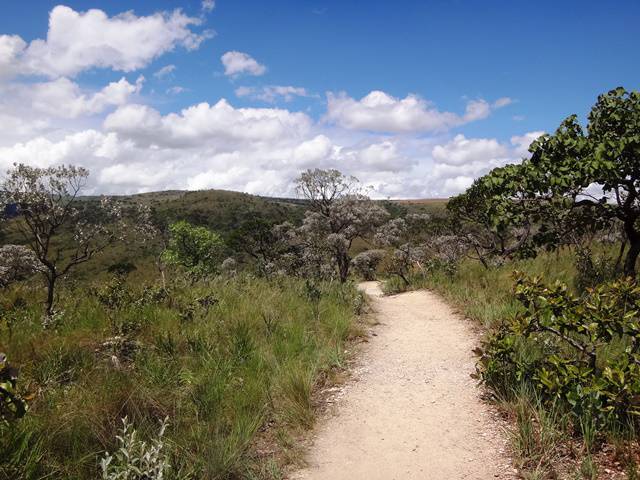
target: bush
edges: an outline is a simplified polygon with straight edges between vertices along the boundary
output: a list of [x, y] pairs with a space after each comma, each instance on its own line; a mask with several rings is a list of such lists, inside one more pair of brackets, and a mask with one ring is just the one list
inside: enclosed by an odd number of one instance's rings
[[26, 403], [19, 395], [16, 390], [16, 384], [18, 373], [17, 369], [8, 364], [5, 354], [0, 353], [0, 424], [5, 423], [7, 424], [20, 418], [26, 414]]
[[142, 441], [138, 438], [138, 433], [125, 416], [122, 420], [122, 430], [117, 437], [119, 448], [114, 454], [106, 453], [100, 463], [103, 480], [162, 480], [166, 477], [170, 467], [164, 448], [163, 436], [168, 425], [168, 418], [162, 422], [157, 437], [148, 442]]
[[586, 416], [592, 417], [598, 428], [623, 427], [635, 422], [640, 412], [640, 287], [629, 279], [602, 284], [581, 297], [571, 294], [566, 285], [558, 281], [552, 286], [545, 286], [539, 278], [527, 278], [518, 274], [515, 294], [525, 310], [506, 323], [490, 337], [480, 354], [479, 375], [490, 386], [504, 395], [512, 395], [514, 389], [523, 382], [531, 384], [539, 397], [549, 405], [556, 402], [573, 415], [577, 423]]
[[364, 280], [371, 281], [375, 280], [377, 269], [385, 254], [384, 250], [367, 250], [356, 255], [352, 260], [352, 264], [357, 274], [361, 276]]

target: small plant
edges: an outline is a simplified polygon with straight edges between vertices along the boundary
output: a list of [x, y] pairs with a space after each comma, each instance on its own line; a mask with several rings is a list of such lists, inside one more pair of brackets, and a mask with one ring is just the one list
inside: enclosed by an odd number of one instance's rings
[[166, 478], [171, 467], [164, 449], [164, 434], [168, 424], [168, 417], [162, 421], [157, 437], [148, 442], [142, 441], [138, 438], [138, 433], [125, 416], [122, 420], [121, 434], [116, 436], [119, 448], [113, 455], [107, 452], [100, 462], [103, 480], [162, 480]]
[[24, 416], [26, 412], [26, 402], [20, 397], [16, 391], [16, 385], [18, 374], [18, 370], [7, 363], [6, 355], [0, 352], [0, 422], [7, 424], [11, 421], [18, 419]]

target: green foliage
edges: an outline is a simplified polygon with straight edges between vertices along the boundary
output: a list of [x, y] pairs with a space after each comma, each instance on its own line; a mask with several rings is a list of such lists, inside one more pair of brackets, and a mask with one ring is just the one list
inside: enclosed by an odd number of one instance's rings
[[10, 365], [7, 361], [5, 354], [0, 353], [0, 424], [4, 423], [7, 424], [24, 416], [27, 408], [25, 400], [21, 398], [16, 389], [16, 385], [18, 374], [18, 370]]
[[[508, 394], [509, 387], [524, 382], [531, 383], [546, 402], [558, 402], [579, 419], [588, 414], [600, 426], [625, 425], [640, 413], [640, 287], [630, 280], [622, 280], [600, 285], [581, 298], [571, 294], [563, 283], [557, 282], [551, 286], [545, 286], [539, 278], [529, 278], [519, 275], [517, 279], [516, 294], [524, 308], [523, 312], [505, 323], [486, 343], [481, 359], [480, 376], [493, 388]], [[528, 355], [521, 355], [525, 348], [529, 349]]]
[[216, 272], [223, 251], [224, 243], [218, 234], [204, 227], [192, 225], [183, 219], [169, 226], [170, 236], [169, 244], [162, 257], [167, 263], [182, 266], [190, 272], [199, 275], [203, 275]]
[[95, 479], [100, 473], [99, 459], [108, 451], [115, 456], [122, 446], [115, 437], [122, 434], [120, 420], [125, 415], [137, 430], [136, 439], [156, 439], [158, 422], [170, 415], [172, 423], [163, 436], [163, 451], [171, 465], [167, 479], [179, 474], [192, 478], [269, 478], [270, 472], [276, 472], [279, 458], [256, 456], [258, 437], [274, 430], [273, 448], [278, 452], [277, 438], [286, 438], [314, 423], [313, 392], [344, 360], [344, 342], [352, 335], [354, 311], [361, 308], [362, 298], [350, 284], [315, 283], [308, 288], [304, 281], [283, 277], [272, 281], [241, 274], [234, 277], [217, 277], [185, 282], [175, 276], [166, 290], [154, 285], [141, 285], [119, 276], [90, 289], [82, 285], [62, 290], [59, 302], [66, 315], [56, 328], [43, 333], [39, 324], [40, 312], [30, 301], [16, 321], [12, 342], [1, 346], [21, 368], [20, 384], [37, 393], [26, 416], [9, 427], [0, 427], [0, 477], [25, 479], [56, 478]]
[[576, 249], [576, 274], [574, 283], [578, 292], [583, 292], [589, 288], [592, 288], [606, 281], [612, 280], [619, 276], [619, 271], [617, 262], [606, 252], [594, 255], [590, 246], [581, 246]]
[[[475, 182], [469, 190], [451, 201], [448, 207], [468, 228], [472, 246], [482, 260], [483, 252], [510, 256], [517, 251], [530, 254], [535, 246], [550, 248], [577, 241], [575, 232], [606, 229], [614, 220], [621, 223], [630, 246], [627, 252], [624, 269], [626, 274], [634, 275], [636, 259], [640, 253], [640, 230], [637, 225], [640, 214], [640, 135], [638, 128], [640, 121], [640, 92], [628, 92], [621, 87], [599, 96], [588, 117], [589, 122], [585, 132], [574, 114], [564, 120], [553, 134], [544, 134], [530, 145], [531, 158], [518, 165], [509, 165], [495, 169]], [[593, 184], [602, 189], [600, 194], [593, 194]]]
[[162, 422], [157, 436], [148, 442], [142, 441], [134, 427], [125, 416], [122, 420], [122, 429], [117, 437], [119, 449], [112, 454], [106, 453], [100, 462], [103, 480], [162, 480], [167, 478], [171, 468], [164, 447], [163, 437], [168, 424], [168, 417]]
[[523, 167], [519, 165], [508, 165], [493, 170], [487, 175], [476, 180], [466, 192], [451, 199], [447, 205], [448, 209], [459, 224], [458, 233], [467, 240], [470, 249], [483, 264], [488, 265], [493, 257], [509, 258], [533, 256], [535, 252], [532, 247], [533, 209], [534, 205], [529, 201], [533, 195], [527, 182], [527, 177], [522, 174]]

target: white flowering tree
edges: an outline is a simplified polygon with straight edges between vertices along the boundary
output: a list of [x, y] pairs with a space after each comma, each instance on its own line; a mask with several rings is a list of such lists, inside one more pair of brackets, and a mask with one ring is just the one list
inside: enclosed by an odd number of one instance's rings
[[376, 243], [382, 247], [393, 248], [388, 253], [382, 265], [384, 271], [388, 274], [397, 276], [402, 279], [405, 285], [409, 285], [409, 275], [414, 267], [422, 268], [422, 264], [425, 258], [425, 251], [424, 246], [419, 244], [423, 242], [430, 219], [429, 215], [423, 214], [409, 214], [403, 218], [399, 217], [390, 220], [378, 228], [374, 238]]
[[5, 287], [17, 281], [23, 280], [37, 272], [42, 270], [42, 265], [31, 249], [22, 245], [13, 245], [9, 244], [0, 247], [0, 287]]
[[78, 199], [89, 174], [88, 170], [81, 167], [63, 165], [54, 167], [40, 168], [18, 164], [8, 171], [0, 186], [2, 204], [15, 206], [17, 214], [9, 224], [18, 230], [41, 265], [39, 269], [45, 278], [47, 287], [46, 310], [47, 315], [52, 315], [55, 299], [55, 288], [59, 280], [69, 274], [74, 267], [88, 261], [119, 238], [119, 232], [123, 232], [121, 209], [119, 204], [106, 197], [102, 198], [99, 203]]
[[375, 280], [378, 267], [384, 258], [386, 252], [381, 249], [373, 249], [364, 251], [355, 256], [352, 260], [352, 265], [356, 272], [365, 280], [370, 281]]
[[335, 267], [341, 283], [347, 280], [351, 263], [350, 249], [355, 239], [372, 235], [376, 228], [386, 220], [388, 214], [385, 209], [371, 201], [355, 177], [346, 176], [337, 170], [326, 170], [317, 169], [304, 171], [297, 180], [297, 192], [309, 202], [310, 209], [306, 212], [303, 224], [299, 230], [299, 235], [307, 251], [306, 255], [315, 258], [327, 257]]

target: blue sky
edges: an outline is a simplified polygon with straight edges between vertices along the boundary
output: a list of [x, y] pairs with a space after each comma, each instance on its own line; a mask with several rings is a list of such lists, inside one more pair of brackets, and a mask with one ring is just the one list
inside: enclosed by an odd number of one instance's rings
[[[473, 178], [494, 166], [518, 159], [524, 149], [512, 139], [554, 129], [563, 118], [573, 112], [585, 116], [598, 94], [620, 85], [637, 90], [640, 77], [637, 28], [640, 17], [640, 3], [629, 1], [594, 2], [454, 1], [271, 1], [217, 0], [213, 9], [203, 8], [201, 1], [112, 1], [104, 2], [70, 1], [62, 3], [81, 16], [89, 9], [101, 9], [109, 19], [132, 9], [132, 23], [160, 13], [167, 16], [179, 8], [185, 18], [195, 20], [185, 30], [204, 37], [187, 49], [182, 39], [125, 69], [118, 62], [104, 66], [98, 56], [80, 67], [37, 67], [4, 76], [5, 94], [29, 83], [70, 81], [87, 96], [124, 77], [131, 86], [142, 74], [144, 81], [124, 100], [112, 101], [105, 107], [81, 107], [59, 130], [33, 131], [33, 137], [0, 139], [0, 163], [23, 153], [16, 145], [30, 146], [41, 138], [62, 149], [70, 136], [89, 131], [112, 137], [110, 142], [133, 143], [137, 149], [119, 158], [92, 153], [91, 167], [100, 173], [95, 189], [129, 191], [174, 187], [187, 188], [227, 187], [268, 194], [287, 193], [295, 168], [308, 168], [316, 159], [319, 167], [336, 167], [353, 172], [380, 189], [380, 196], [445, 196], [457, 192]], [[298, 145], [281, 146], [277, 136], [250, 148], [237, 144], [193, 154], [194, 145], [179, 141], [167, 145], [149, 140], [150, 132], [129, 134], [133, 126], [106, 119], [117, 112], [121, 121], [130, 105], [150, 109], [169, 122], [183, 110], [205, 102], [212, 106], [224, 97], [234, 109], [250, 108], [249, 117], [264, 115], [267, 109], [306, 116], [300, 122], [285, 138], [297, 137]], [[26, 43], [47, 38], [51, 10], [61, 3], [48, 1], [6, 2], [1, 6], [0, 35], [20, 37]], [[165, 148], [165, 156], [154, 159], [166, 172], [155, 181], [118, 181], [117, 172], [126, 171], [129, 161], [142, 176], [149, 167], [140, 158], [145, 149]], [[398, 110], [366, 111], [379, 116], [362, 121], [359, 101], [374, 91], [384, 92], [383, 103], [413, 97], [422, 103]], [[245, 69], [228, 76], [220, 59], [226, 52], [241, 52], [262, 68], [265, 73]], [[23, 106], [5, 106], [24, 122], [56, 120], [28, 110], [28, 103], [43, 105], [26, 97]], [[325, 154], [303, 158], [290, 152], [321, 135]], [[450, 113], [459, 116], [434, 127], [424, 113]], [[468, 103], [482, 100], [485, 113], [463, 119]], [[265, 90], [275, 86], [296, 89], [289, 99], [277, 94], [265, 97]], [[298, 159], [260, 163], [260, 147], [266, 157], [281, 155]], [[75, 160], [81, 155], [41, 160], [50, 163]], [[47, 58], [54, 63], [62, 50], [51, 47]], [[327, 93], [350, 102], [331, 105]], [[190, 174], [180, 181], [173, 178], [188, 165]], [[251, 170], [270, 181], [251, 181]], [[427, 177], [431, 171], [433, 178], [417, 185], [416, 175]], [[167, 165], [167, 157], [180, 156], [179, 164]], [[153, 75], [165, 66], [172, 66], [168, 75]], [[254, 128], [243, 120], [241, 127], [245, 132]], [[242, 173], [228, 173], [242, 163]], [[208, 133], [221, 131], [210, 122]], [[209, 116], [206, 122], [227, 121]], [[84, 38], [63, 40], [82, 44]], [[399, 123], [388, 120], [394, 114]]]

